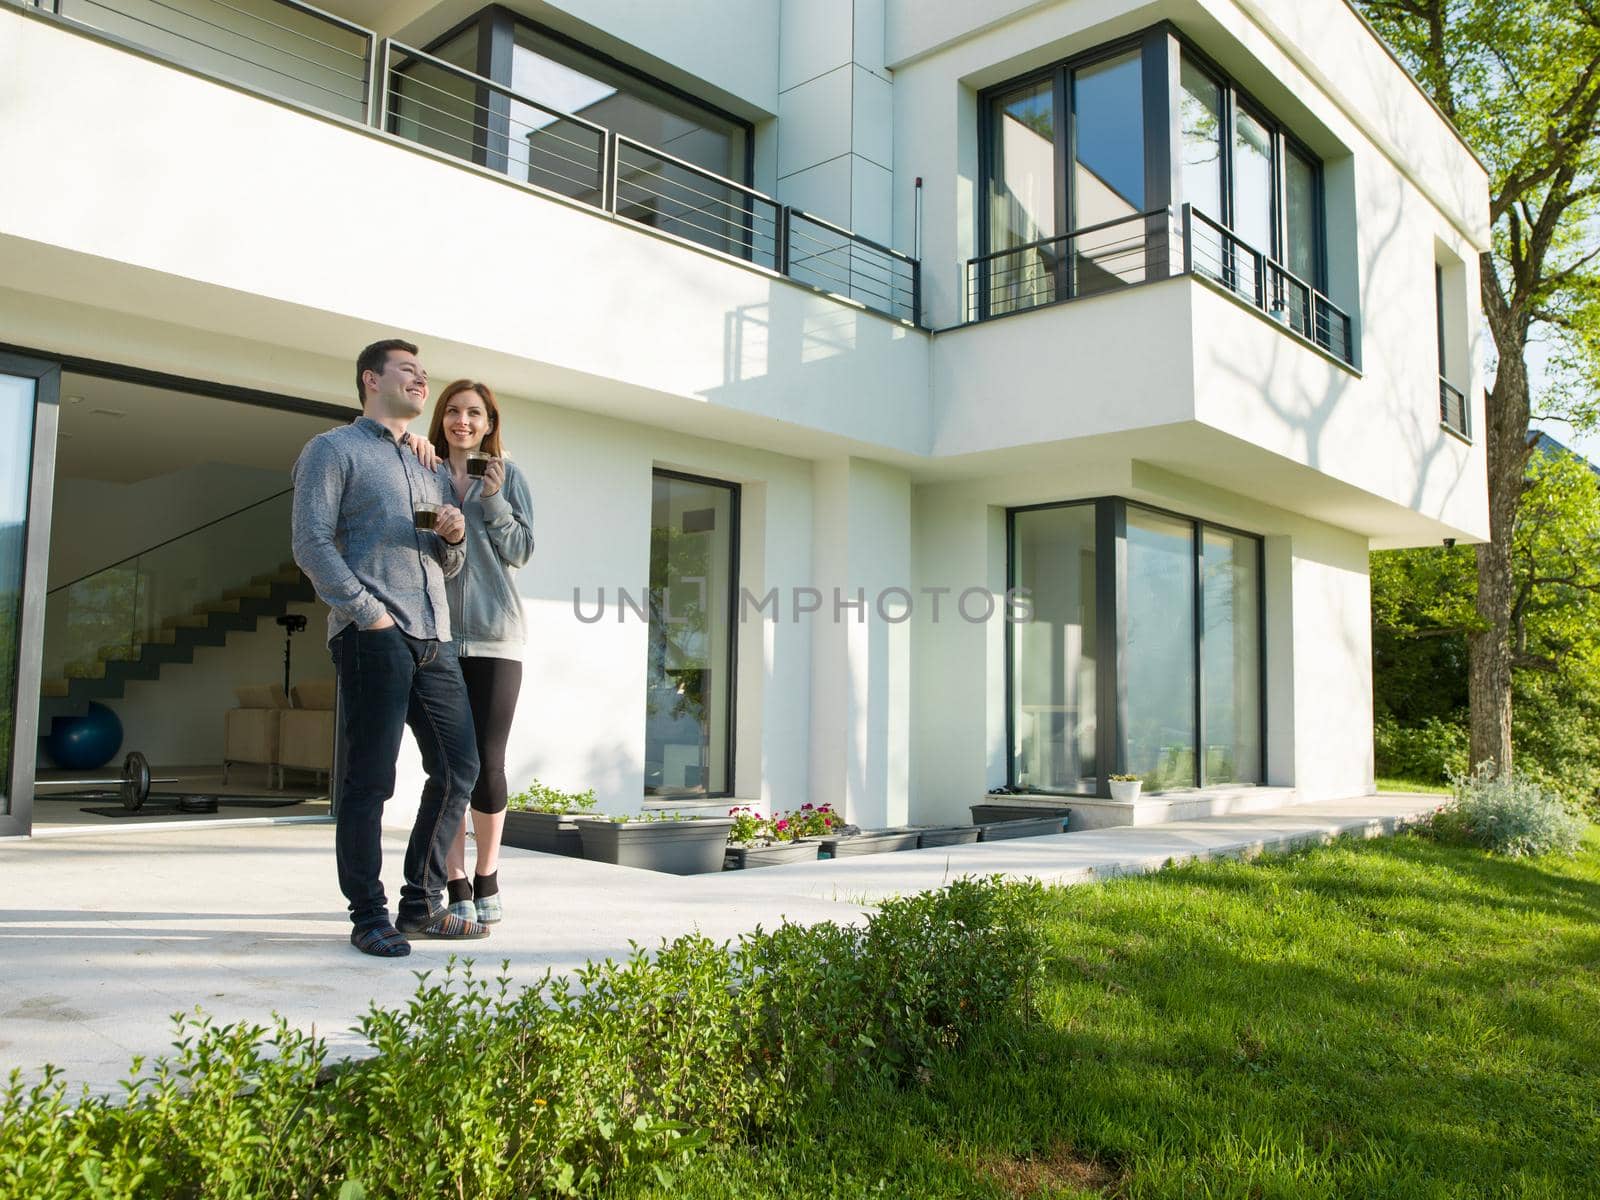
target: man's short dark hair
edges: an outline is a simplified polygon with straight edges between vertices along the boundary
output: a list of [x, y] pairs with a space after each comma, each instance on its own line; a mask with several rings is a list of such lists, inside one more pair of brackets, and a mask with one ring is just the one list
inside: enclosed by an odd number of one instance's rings
[[361, 351], [356, 361], [356, 378], [358, 399], [364, 406], [365, 394], [363, 379], [364, 373], [369, 370], [381, 374], [386, 367], [388, 355], [392, 351], [402, 351], [414, 355], [419, 352], [416, 345], [400, 339], [386, 339], [369, 345]]

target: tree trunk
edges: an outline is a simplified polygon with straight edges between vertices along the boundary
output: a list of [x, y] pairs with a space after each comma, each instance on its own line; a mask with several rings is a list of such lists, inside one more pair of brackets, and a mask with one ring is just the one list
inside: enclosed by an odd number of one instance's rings
[[1513, 530], [1529, 457], [1528, 431], [1530, 408], [1528, 376], [1515, 318], [1506, 310], [1504, 298], [1489, 283], [1493, 265], [1485, 255], [1480, 269], [1485, 273], [1484, 308], [1499, 353], [1495, 384], [1487, 397], [1483, 436], [1485, 441], [1490, 528], [1490, 542], [1476, 546], [1477, 582], [1476, 610], [1482, 626], [1469, 634], [1470, 765], [1488, 761], [1498, 770], [1512, 766], [1512, 663], [1511, 630], [1514, 589], [1511, 551]]

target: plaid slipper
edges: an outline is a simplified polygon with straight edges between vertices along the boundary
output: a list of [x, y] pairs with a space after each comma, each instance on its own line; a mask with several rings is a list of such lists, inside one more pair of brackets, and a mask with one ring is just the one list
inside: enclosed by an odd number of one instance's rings
[[476, 898], [474, 902], [476, 919], [479, 924], [488, 925], [500, 922], [503, 916], [503, 906], [499, 893], [489, 896]]
[[485, 938], [490, 932], [487, 927], [475, 921], [464, 920], [444, 908], [422, 919], [401, 917], [397, 924], [400, 932], [412, 937], [431, 939], [471, 940]]
[[407, 956], [411, 951], [410, 944], [393, 925], [386, 924], [354, 929], [350, 935], [350, 941], [357, 949], [366, 954], [378, 957], [395, 958]]

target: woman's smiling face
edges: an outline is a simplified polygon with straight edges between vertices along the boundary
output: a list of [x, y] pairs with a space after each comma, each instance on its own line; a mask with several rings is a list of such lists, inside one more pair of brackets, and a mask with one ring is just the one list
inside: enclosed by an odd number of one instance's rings
[[443, 421], [443, 431], [450, 447], [470, 451], [479, 449], [489, 430], [490, 425], [486, 404], [475, 389], [466, 389], [450, 398], [446, 406]]

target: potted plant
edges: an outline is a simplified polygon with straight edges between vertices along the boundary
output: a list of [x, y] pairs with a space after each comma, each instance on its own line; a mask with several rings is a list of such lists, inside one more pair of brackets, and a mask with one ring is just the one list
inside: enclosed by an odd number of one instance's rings
[[852, 825], [840, 824], [820, 838], [821, 858], [840, 858], [917, 848], [920, 838], [919, 829], [907, 827], [863, 831]]
[[580, 815], [576, 819], [582, 841], [583, 856], [588, 860], [682, 875], [719, 871], [723, 868], [724, 854], [734, 822], [733, 817], [701, 817], [665, 811], [655, 811], [642, 814], [619, 816]]
[[596, 802], [593, 788], [580, 793], [561, 791], [543, 784], [535, 778], [525, 790], [508, 798], [503, 838], [503, 845], [573, 857], [582, 857], [581, 839], [574, 817], [594, 809]]
[[728, 810], [733, 823], [724, 856], [724, 869], [742, 869], [771, 866], [800, 861], [815, 860], [818, 853], [818, 845], [815, 839], [800, 836], [801, 823], [792, 819], [793, 815], [762, 817], [747, 806]]
[[1108, 777], [1111, 797], [1114, 801], [1121, 803], [1131, 803], [1137, 801], [1141, 792], [1143, 780], [1141, 776], [1130, 774], [1113, 774]]

